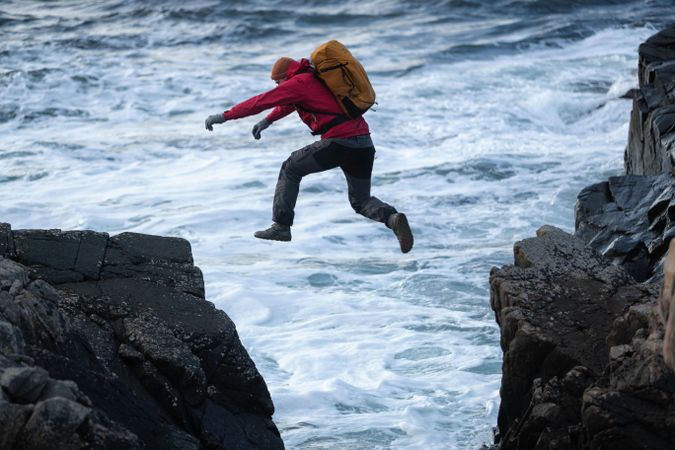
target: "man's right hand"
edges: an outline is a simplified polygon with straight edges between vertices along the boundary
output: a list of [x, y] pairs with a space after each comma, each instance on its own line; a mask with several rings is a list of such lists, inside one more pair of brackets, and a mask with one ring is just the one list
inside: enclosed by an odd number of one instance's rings
[[262, 119], [261, 121], [254, 125], [254, 126], [252, 130], [253, 137], [258, 141], [261, 137], [261, 132], [270, 126], [271, 122], [270, 122], [266, 119]]
[[205, 126], [208, 131], [213, 131], [213, 125], [216, 124], [221, 124], [227, 121], [224, 117], [223, 113], [219, 113], [221, 114], [209, 115], [205, 121]]

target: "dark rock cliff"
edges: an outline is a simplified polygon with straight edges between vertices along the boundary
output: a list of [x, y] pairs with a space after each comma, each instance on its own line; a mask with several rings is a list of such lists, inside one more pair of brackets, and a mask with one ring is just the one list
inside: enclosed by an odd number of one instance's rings
[[536, 237], [517, 242], [514, 247], [514, 265], [493, 269], [490, 275], [491, 303], [501, 330], [501, 344], [504, 354], [497, 446], [502, 449], [675, 449], [675, 373], [665, 364], [662, 356], [664, 321], [657, 305], [662, 278], [663, 262], [670, 240], [675, 234], [675, 180], [672, 175], [675, 145], [675, 27], [658, 33], [639, 47], [639, 90], [635, 92], [628, 144], [625, 153], [626, 174], [587, 187], [579, 194], [576, 209], [576, 232], [572, 235], [550, 226], [541, 227]]
[[182, 239], [126, 233], [115, 236], [90, 231], [12, 230], [8, 224], [0, 224], [0, 448], [13, 449], [280, 449], [284, 447], [272, 417], [274, 407], [265, 383], [239, 339], [234, 324], [226, 314], [204, 299], [204, 286], [201, 271], [193, 265], [190, 244]]
[[675, 148], [675, 136], [672, 131], [675, 117], [675, 28], [668, 28], [651, 37], [639, 47], [639, 58], [638, 69], [639, 89], [634, 97], [628, 141], [624, 156], [626, 175], [657, 175], [664, 172], [671, 172], [675, 163], [675, 159], [672, 153]]

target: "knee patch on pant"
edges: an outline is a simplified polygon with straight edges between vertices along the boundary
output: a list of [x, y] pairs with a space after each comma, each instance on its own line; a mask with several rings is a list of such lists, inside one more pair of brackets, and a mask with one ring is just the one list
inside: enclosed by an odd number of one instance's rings
[[358, 199], [354, 197], [350, 196], [349, 201], [351, 206], [355, 212], [360, 214], [364, 209], [366, 205], [369, 200], [369, 198], [362, 198]]
[[280, 173], [280, 177], [284, 175], [284, 174], [287, 176], [292, 178], [297, 176], [292, 159], [290, 157], [284, 161], [281, 166]]

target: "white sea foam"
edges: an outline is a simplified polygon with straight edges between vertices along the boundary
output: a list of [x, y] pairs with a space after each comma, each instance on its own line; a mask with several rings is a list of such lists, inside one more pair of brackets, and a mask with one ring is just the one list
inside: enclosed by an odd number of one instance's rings
[[[274, 417], [288, 448], [423, 448], [427, 449], [472, 448], [490, 440], [498, 409], [501, 355], [499, 333], [489, 306], [487, 279], [490, 266], [510, 263], [512, 242], [533, 235], [538, 226], [548, 223], [572, 230], [575, 195], [583, 187], [620, 172], [631, 102], [617, 98], [635, 84], [636, 49], [654, 28], [604, 28], [582, 40], [559, 40], [557, 46], [535, 44], [508, 52], [434, 59], [454, 41], [490, 46], [489, 30], [519, 23], [511, 17], [462, 23], [439, 23], [437, 18], [417, 12], [388, 19], [393, 27], [353, 34], [350, 28], [308, 28], [307, 36], [279, 38], [282, 50], [264, 42], [162, 46], [156, 43], [205, 35], [185, 24], [174, 30], [153, 13], [115, 33], [104, 23], [87, 32], [111, 35], [118, 46], [141, 25], [150, 30], [143, 43], [100, 53], [65, 49], [50, 41], [79, 37], [76, 33], [26, 33], [27, 45], [37, 58], [2, 63], [3, 81], [0, 91], [6, 105], [18, 105], [18, 118], [0, 124], [2, 219], [17, 228], [94, 229], [114, 233], [129, 231], [185, 237], [191, 241], [196, 264], [204, 271], [208, 298], [232, 317], [243, 341], [266, 380], [277, 409]], [[352, 213], [342, 174], [333, 171], [304, 179], [290, 245], [253, 240], [252, 231], [269, 225], [271, 200], [279, 166], [290, 151], [313, 141], [293, 117], [266, 129], [261, 142], [250, 139], [250, 128], [260, 117], [219, 125], [212, 134], [203, 130], [204, 117], [271, 86], [267, 76], [268, 65], [281, 52], [298, 57], [329, 35], [355, 46], [366, 67], [371, 67], [381, 106], [367, 115], [377, 149], [373, 193], [408, 214], [417, 239], [413, 252], [401, 256], [391, 232]], [[524, 28], [498, 37], [502, 43], [517, 42], [540, 30]], [[215, 33], [228, 25], [208, 24], [204, 30]], [[395, 26], [402, 39], [389, 39]], [[389, 11], [388, 1], [374, 6]], [[360, 13], [373, 14], [365, 3]]]

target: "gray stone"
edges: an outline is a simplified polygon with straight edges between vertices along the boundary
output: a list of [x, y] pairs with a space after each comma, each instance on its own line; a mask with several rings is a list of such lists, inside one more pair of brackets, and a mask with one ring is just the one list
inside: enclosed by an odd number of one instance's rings
[[[38, 266], [44, 271], [48, 270], [59, 271], [65, 274], [74, 268], [77, 258], [77, 254], [80, 242], [80, 232], [63, 232], [59, 230], [14, 230], [17, 261], [27, 266]], [[73, 273], [74, 281], [81, 281], [82, 277]]]
[[[212, 303], [189, 294], [182, 293], [150, 281], [132, 278], [104, 279], [98, 282], [89, 282], [63, 285], [62, 287], [70, 292], [79, 294], [85, 298], [87, 311], [112, 319], [111, 312], [120, 311], [125, 314], [116, 314], [115, 317], [124, 317], [132, 313], [137, 315], [151, 308], [153, 313], [172, 330], [174, 334], [189, 345], [193, 353], [198, 354], [203, 350], [213, 348], [224, 342], [230, 342], [236, 334], [235, 325], [223, 311], [216, 309]], [[98, 306], [91, 304], [98, 302]]]
[[[634, 279], [622, 269], [596, 253], [580, 239], [555, 227], [545, 226], [537, 230], [537, 237], [517, 242], [514, 246], [514, 265], [492, 270], [490, 275], [491, 303], [501, 330], [501, 341], [504, 354], [499, 427], [504, 438], [502, 449], [535, 448], [538, 441], [568, 445], [579, 437], [568, 440], [567, 427], [579, 425], [580, 394], [590, 382], [601, 375], [608, 362], [609, 348], [605, 342], [614, 321], [646, 294], [633, 288]], [[533, 387], [537, 378], [542, 387], [538, 398]], [[550, 402], [561, 407], [541, 406]]]
[[258, 447], [248, 440], [246, 434], [242, 429], [225, 428], [220, 425], [223, 423], [239, 421], [233, 413], [210, 400], [206, 400], [203, 412], [199, 420], [202, 428], [202, 434], [209, 446], [216, 448], [226, 448], [236, 450], [245, 450]]
[[618, 345], [610, 348], [609, 356], [610, 360], [617, 360], [626, 356], [629, 356], [633, 351], [631, 345]]
[[22, 431], [18, 446], [22, 448], [29, 448], [33, 450], [51, 450], [55, 448], [66, 449], [84, 449], [85, 445], [78, 433], [78, 429], [86, 419], [91, 409], [77, 403], [64, 398], [56, 397], [41, 402], [34, 406], [33, 412]]
[[638, 77], [641, 85], [651, 82], [650, 75], [648, 68], [651, 64], [656, 64], [675, 59], [675, 49], [672, 42], [675, 41], [675, 27], [668, 27], [651, 36], [639, 46], [638, 53], [640, 59]]
[[[29, 290], [19, 289], [13, 298], [4, 295], [0, 291], [0, 314], [20, 332], [26, 344], [53, 348], [65, 340], [70, 330], [70, 322], [67, 317], [55, 302], [47, 296], [35, 295]], [[48, 290], [44, 290], [38, 292], [48, 293]]]
[[[116, 423], [111, 421], [106, 415], [99, 411], [92, 410], [87, 416], [79, 431], [80, 435], [87, 444], [86, 448], [110, 450], [142, 450], [146, 447], [136, 434], [133, 433]], [[171, 448], [167, 446], [163, 448]]]
[[[0, 334], [8, 352], [0, 355], [0, 373], [26, 363], [47, 369], [53, 378], [47, 378], [34, 405], [37, 412], [29, 426], [40, 436], [50, 436], [52, 448], [137, 448], [198, 449], [206, 441], [205, 432], [215, 437], [216, 448], [283, 448], [283, 443], [271, 417], [274, 407], [264, 381], [238, 338], [235, 326], [226, 314], [204, 299], [201, 271], [193, 265], [189, 244], [180, 239], [128, 234], [106, 240], [106, 235], [52, 230], [16, 231], [20, 239], [20, 258], [31, 267], [0, 257]], [[20, 435], [9, 448], [40, 448], [32, 436]], [[60, 414], [65, 417], [61, 428], [47, 422]], [[0, 401], [18, 401], [3, 387]], [[88, 411], [83, 420], [77, 413], [82, 407]], [[209, 414], [204, 415], [207, 401], [211, 403]], [[208, 385], [213, 386], [208, 397], [206, 391]]]
[[[651, 401], [647, 401], [635, 395], [637, 391], [625, 391], [610, 387], [602, 387], [596, 386], [586, 390], [583, 396], [582, 423], [585, 431], [584, 436], [584, 448], [604, 448], [610, 441], [615, 448], [621, 448], [659, 450], [668, 450], [673, 448], [673, 433], [675, 426], [672, 419], [672, 411]], [[627, 364], [632, 365], [637, 362], [627, 358]], [[639, 366], [634, 366], [632, 370], [639, 370]]]
[[126, 344], [121, 344], [118, 350], [119, 356], [126, 361], [133, 364], [136, 363], [142, 363], [145, 359], [143, 354], [137, 351], [130, 346]]
[[184, 405], [182, 403], [181, 395], [174, 383], [161, 373], [157, 369], [150, 361], [144, 361], [137, 366], [135, 371], [140, 381], [145, 388], [157, 401], [165, 410], [170, 412], [176, 418], [183, 421], [182, 413]]
[[656, 175], [673, 170], [673, 151], [675, 147], [675, 89], [675, 62], [673, 58], [672, 37], [675, 29], [671, 27], [660, 32], [649, 38], [639, 49], [639, 90], [634, 97], [629, 132], [628, 144], [626, 148], [624, 158], [626, 173], [637, 175]]
[[620, 264], [639, 282], [653, 277], [660, 266], [675, 219], [675, 207], [671, 207], [671, 203], [675, 204], [675, 179], [668, 174], [648, 177], [639, 176], [611, 177], [607, 184], [608, 188], [604, 195], [597, 194], [598, 184], [585, 189], [579, 194], [576, 209], [577, 216], [576, 220], [577, 226], [575, 234], [586, 242], [594, 250], [612, 259], [614, 263]]
[[11, 289], [12, 285], [18, 282], [22, 287], [28, 284], [29, 280], [27, 272], [23, 266], [9, 259], [0, 257], [0, 288], [8, 290]]
[[[178, 428], [173, 428], [168, 430], [167, 434], [158, 438], [159, 448], [170, 450], [201, 450], [203, 447], [198, 439]], [[230, 447], [222, 447], [224, 450]]]
[[23, 404], [28, 403], [35, 403], [40, 397], [49, 377], [48, 372], [39, 367], [11, 367], [4, 370], [0, 378], [0, 386], [7, 392], [14, 402]]
[[14, 246], [11, 228], [10, 224], [0, 222], [0, 257], [8, 256], [12, 256], [14, 253]]
[[[648, 329], [650, 325], [650, 316], [652, 315], [653, 305], [649, 304], [643, 304], [639, 303], [630, 307], [625, 314], [615, 319], [610, 333], [607, 338], [608, 345], [613, 346], [618, 346], [624, 344], [630, 344], [637, 331], [641, 329]], [[649, 295], [647, 292], [645, 296]]]
[[204, 298], [203, 277], [200, 269], [194, 266], [189, 242], [184, 239], [178, 238], [153, 236], [135, 233], [123, 233], [110, 239], [101, 276], [105, 278], [131, 278], [136, 277], [150, 280], [165, 286], [171, 287], [181, 292], [192, 294]]
[[108, 419], [106, 415], [81, 403], [82, 396], [79, 392], [75, 383], [67, 381], [49, 380], [48, 392], [43, 395], [43, 400], [32, 406], [21, 406], [0, 401], [0, 448], [33, 449], [118, 449], [141, 450], [143, 446], [136, 435]]
[[611, 202], [611, 193], [609, 189], [609, 182], [603, 182], [594, 184], [585, 188], [578, 194], [575, 209], [575, 228], [578, 229], [581, 222], [585, 221], [588, 216], [598, 214], [604, 206]]
[[186, 400], [191, 404], [197, 404], [205, 398], [206, 392], [206, 377], [202, 369], [199, 358], [193, 354], [187, 344], [176, 338], [174, 334], [155, 316], [146, 312], [133, 319], [124, 319], [127, 339], [167, 377], [177, 382]]
[[16, 257], [19, 262], [33, 268], [34, 276], [56, 284], [81, 281], [85, 279], [97, 279], [102, 265], [108, 239], [108, 234], [89, 231], [33, 230], [15, 230], [14, 235]]
[[168, 262], [192, 264], [193, 262], [190, 243], [183, 238], [167, 237], [128, 232], [122, 233], [111, 238], [111, 252], [106, 259], [109, 264], [116, 262], [122, 261], [126, 264], [133, 264], [138, 261], [163, 261]]
[[670, 241], [675, 235], [675, 64], [675, 26], [657, 33], [639, 47], [639, 90], [634, 92], [628, 143], [624, 155], [626, 175], [589, 186], [579, 194], [576, 209], [575, 238], [550, 227], [541, 227], [537, 238], [520, 241], [514, 245], [514, 265], [490, 271], [491, 303], [500, 327], [504, 357], [498, 439], [499, 449], [670, 449], [675, 448], [675, 374], [663, 360], [675, 361], [675, 352], [666, 346], [675, 345], [675, 308], [663, 301], [673, 314], [658, 314], [657, 298], [662, 280], [671, 292], [675, 264], [663, 259]]
[[6, 321], [0, 320], [0, 353], [9, 354], [20, 354], [25, 352], [25, 345], [21, 333], [13, 325]]
[[49, 379], [46, 384], [44, 389], [40, 397], [40, 400], [44, 400], [57, 397], [64, 398], [71, 401], [80, 403], [86, 406], [91, 406], [91, 403], [88, 398], [81, 393], [76, 383], [70, 380], [59, 380]]
[[541, 403], [534, 406], [531, 413], [531, 417], [535, 420], [540, 421], [544, 423], [554, 423], [558, 420], [561, 413], [560, 408], [557, 404], [553, 403]]
[[561, 382], [565, 391], [575, 398], [580, 399], [583, 392], [592, 379], [592, 374], [585, 366], [575, 366], [564, 376]]
[[20, 405], [8, 402], [4, 400], [0, 399], [0, 449], [16, 449], [15, 444], [22, 430], [32, 413], [33, 409], [33, 405]]
[[274, 407], [266, 385], [261, 375], [237, 336], [235, 335], [232, 341], [224, 345], [217, 347], [206, 355], [204, 351], [201, 356], [207, 371], [212, 367], [210, 363], [215, 362], [213, 370], [208, 372], [208, 382], [218, 389], [218, 394], [214, 395], [214, 399], [224, 404], [234, 403], [245, 411], [271, 416], [274, 412]]
[[82, 231], [81, 235], [79, 248], [74, 270], [82, 274], [87, 278], [94, 279], [98, 279], [103, 265], [103, 260], [107, 247], [109, 237], [107, 233], [101, 233], [90, 231]]
[[[236, 450], [261, 449], [282, 450], [284, 446], [281, 440], [277, 439], [272, 431], [276, 428], [270, 419], [266, 422], [251, 419], [255, 417], [249, 413], [241, 412], [234, 412], [208, 399], [201, 409], [192, 411], [195, 422], [201, 424], [202, 432], [207, 448], [224, 448]], [[224, 428], [221, 424], [236, 422], [243, 424], [241, 429]]]

